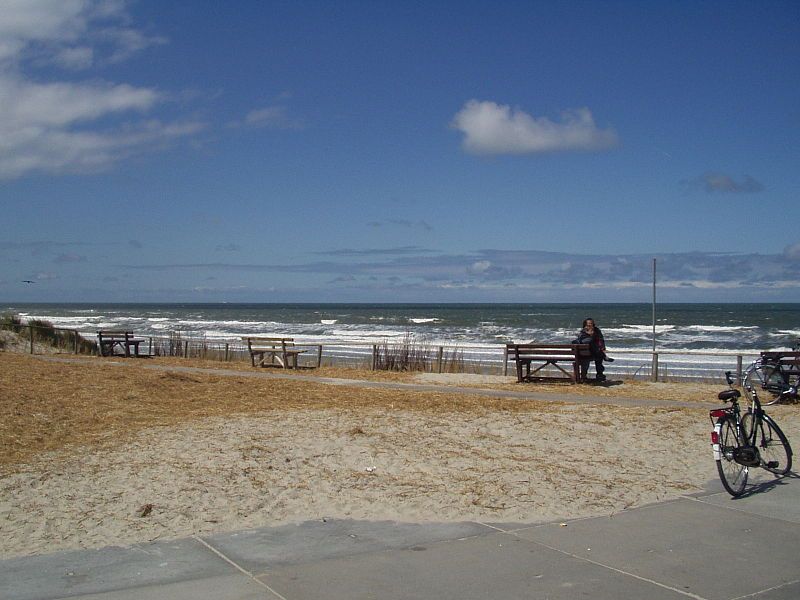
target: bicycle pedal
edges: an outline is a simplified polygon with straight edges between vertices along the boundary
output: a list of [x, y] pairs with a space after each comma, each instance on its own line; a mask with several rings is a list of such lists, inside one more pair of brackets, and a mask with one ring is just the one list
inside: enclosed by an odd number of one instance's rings
[[777, 461], [769, 461], [766, 466], [768, 467], [766, 468], [774, 469], [778, 467], [779, 466], [779, 462]]

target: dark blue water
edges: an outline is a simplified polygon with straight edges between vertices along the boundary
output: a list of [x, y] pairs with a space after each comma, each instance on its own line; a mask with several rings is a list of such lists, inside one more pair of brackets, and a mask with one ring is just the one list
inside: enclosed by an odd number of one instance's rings
[[[141, 335], [160, 336], [179, 330], [183, 336], [225, 340], [250, 335], [282, 334], [309, 341], [367, 343], [410, 337], [425, 342], [466, 346], [531, 341], [562, 343], [574, 338], [584, 318], [592, 317], [602, 329], [609, 346], [621, 349], [651, 349], [653, 344], [652, 306], [648, 304], [217, 304], [9, 304], [0, 307], [0, 312], [47, 320], [58, 326], [93, 334], [99, 329], [118, 328], [132, 329]], [[659, 349], [669, 350], [750, 349], [789, 348], [800, 338], [800, 304], [661, 304], [656, 307], [656, 342]]]

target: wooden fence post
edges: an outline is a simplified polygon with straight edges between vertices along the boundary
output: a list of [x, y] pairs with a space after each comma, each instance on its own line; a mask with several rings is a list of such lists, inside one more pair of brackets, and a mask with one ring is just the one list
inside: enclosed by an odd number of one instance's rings
[[737, 355], [737, 361], [736, 372], [737, 382], [741, 382], [742, 373], [743, 359], [742, 355]]
[[188, 358], [188, 350], [189, 342], [187, 339], [184, 344], [184, 358]]
[[229, 358], [229, 343], [226, 343], [225, 346], [225, 354], [224, 361], [227, 362], [228, 362]]
[[652, 359], [652, 363], [651, 382], [658, 382], [659, 364], [659, 358], [658, 353], [654, 352]]
[[34, 329], [33, 325], [29, 325], [30, 333], [30, 353], [34, 355]]
[[79, 335], [77, 330], [74, 330], [74, 354], [78, 355], [79, 345]]
[[504, 349], [504, 360], [503, 375], [506, 376], [508, 375], [508, 347], [507, 345]]
[[437, 363], [437, 372], [441, 374], [442, 373], [443, 359], [443, 347], [439, 346], [438, 350]]
[[372, 350], [372, 369], [374, 372], [377, 368], [377, 345], [373, 343]]

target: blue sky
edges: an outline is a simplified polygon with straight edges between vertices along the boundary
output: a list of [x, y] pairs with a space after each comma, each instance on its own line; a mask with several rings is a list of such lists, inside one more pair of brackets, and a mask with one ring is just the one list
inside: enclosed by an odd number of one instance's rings
[[352, 301], [449, 302], [490, 301], [649, 301], [652, 257], [658, 258], [659, 296], [664, 301], [797, 301], [800, 290], [800, 149], [800, 3], [791, 2], [330, 2], [53, 0], [0, 0], [0, 297], [7, 301]]

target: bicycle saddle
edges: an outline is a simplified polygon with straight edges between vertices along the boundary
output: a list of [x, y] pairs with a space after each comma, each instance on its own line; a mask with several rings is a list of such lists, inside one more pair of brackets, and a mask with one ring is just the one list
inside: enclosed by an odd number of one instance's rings
[[725, 401], [729, 401], [733, 399], [741, 397], [740, 391], [735, 389], [729, 389], [731, 390], [726, 390], [719, 393], [718, 396], [719, 399]]

